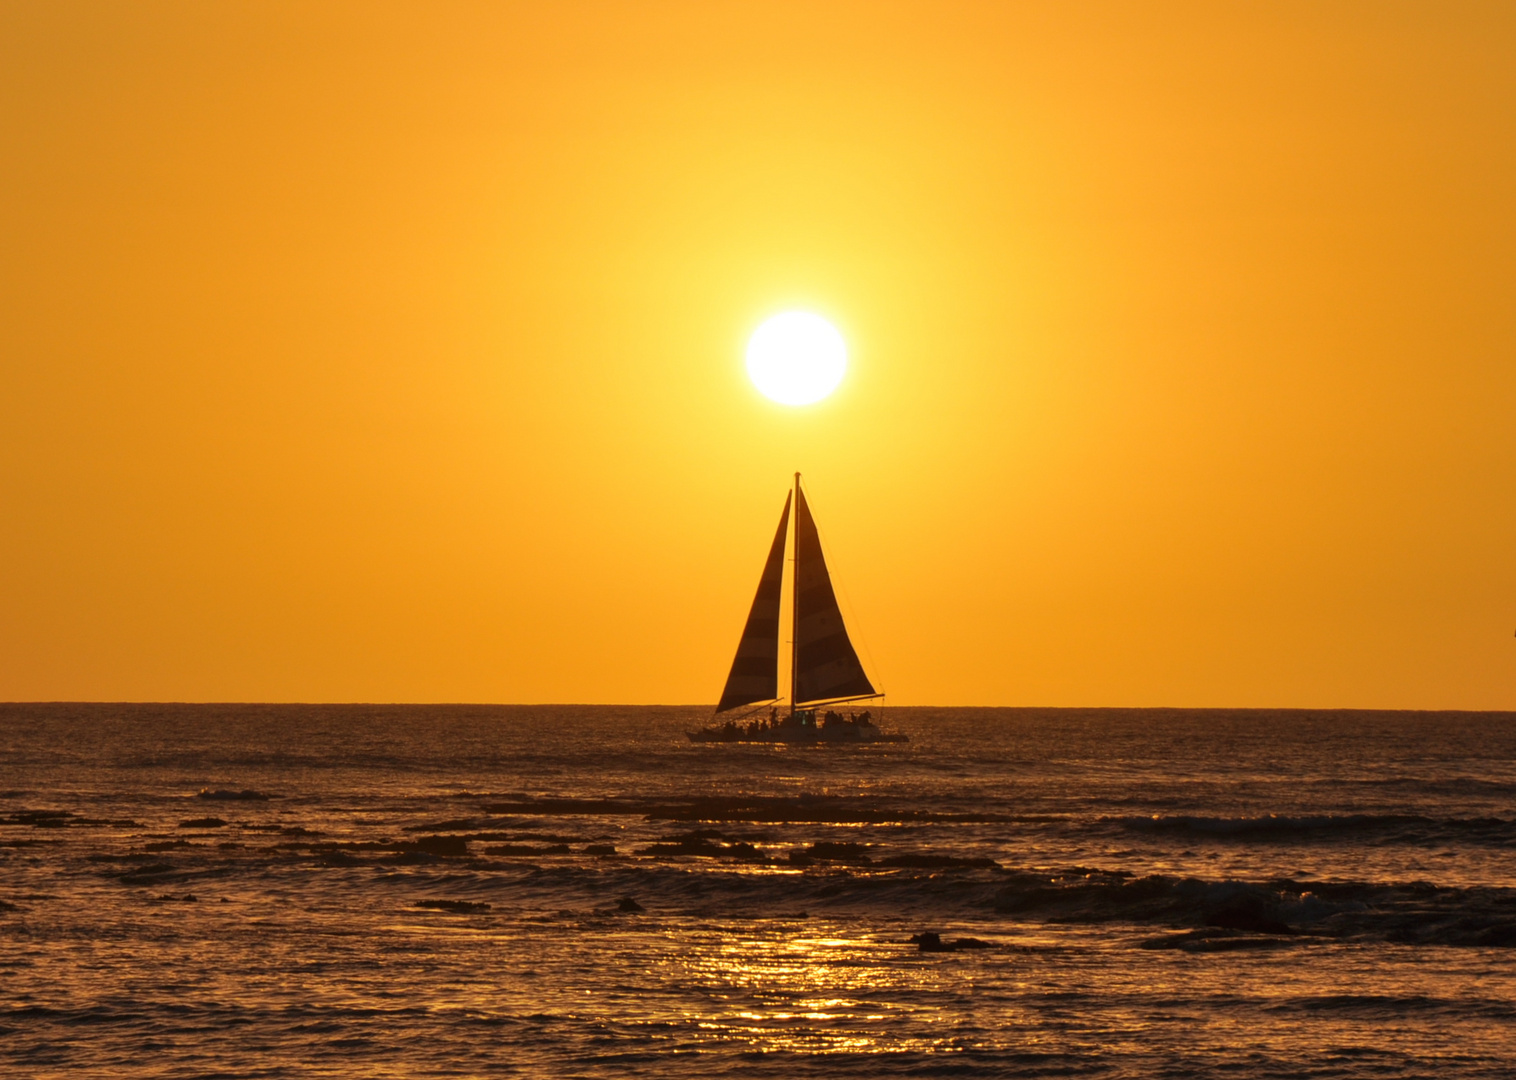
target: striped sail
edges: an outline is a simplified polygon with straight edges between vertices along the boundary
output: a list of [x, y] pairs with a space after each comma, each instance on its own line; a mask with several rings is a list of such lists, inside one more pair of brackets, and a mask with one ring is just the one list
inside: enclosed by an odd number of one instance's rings
[[796, 566], [794, 704], [841, 698], [869, 696], [875, 694], [847, 634], [823, 556], [818, 533], [806, 500], [796, 483]]
[[716, 711], [720, 712], [755, 702], [777, 699], [777, 669], [779, 642], [779, 615], [784, 553], [791, 501], [787, 495], [783, 511], [733, 663]]

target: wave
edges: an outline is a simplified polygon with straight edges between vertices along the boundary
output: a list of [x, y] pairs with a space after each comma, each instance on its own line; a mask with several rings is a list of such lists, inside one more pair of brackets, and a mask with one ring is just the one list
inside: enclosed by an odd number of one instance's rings
[[1347, 994], [1312, 995], [1282, 999], [1264, 1007], [1266, 1012], [1319, 1014], [1323, 1013], [1360, 1014], [1365, 1018], [1378, 1021], [1389, 1015], [1431, 1014], [1457, 1018], [1478, 1017], [1503, 1020], [1516, 1019], [1516, 1006], [1506, 1001], [1472, 999], [1468, 997], [1441, 997], [1418, 994], [1364, 994]]
[[[403, 878], [417, 885], [449, 874], [474, 881], [497, 910], [526, 907], [555, 912], [630, 896], [650, 910], [757, 916], [846, 909], [885, 920], [1004, 919], [1046, 923], [1096, 923], [1155, 928], [1193, 935], [1172, 941], [1173, 948], [1226, 947], [1221, 940], [1275, 938], [1285, 943], [1362, 938], [1410, 944], [1516, 947], [1516, 888], [1436, 884], [1420, 881], [1219, 880], [1065, 864], [1052, 871], [998, 864], [956, 844], [925, 846], [925, 833], [899, 844], [806, 837], [808, 844], [774, 843], [750, 829], [675, 831], [660, 835], [608, 835], [598, 827], [579, 834], [546, 830], [472, 831], [488, 818], [453, 818], [419, 823], [430, 832], [398, 828], [392, 836], [326, 839], [292, 822], [255, 824], [225, 840], [229, 827], [190, 840], [172, 831], [141, 837], [134, 852], [102, 851], [84, 857], [101, 861], [97, 873], [129, 886], [282, 872], [286, 868], [342, 874], [362, 869], [364, 882]], [[1124, 829], [1176, 830], [1199, 836], [1431, 835], [1438, 830], [1494, 838], [1508, 834], [1514, 823], [1501, 819], [1439, 819], [1407, 815], [1270, 817], [1185, 816], [1106, 819]], [[653, 817], [659, 806], [692, 814], [731, 814], [735, 820], [845, 821], [878, 805], [867, 799], [693, 799], [678, 805], [616, 799], [621, 812]], [[606, 800], [518, 799], [504, 805], [555, 815], [604, 812]], [[65, 812], [16, 810], [5, 824], [47, 828], [70, 819]], [[222, 819], [198, 818], [184, 821], [199, 826]], [[257, 842], [271, 828], [280, 834]]]
[[691, 797], [687, 799], [650, 800], [635, 798], [523, 798], [487, 803], [482, 808], [489, 814], [520, 816], [637, 816], [666, 821], [776, 824], [787, 823], [872, 824], [907, 822], [1001, 823], [1019, 820], [1013, 815], [909, 808], [873, 797], [852, 797], [817, 795], [800, 795], [791, 797]]
[[1057, 872], [958, 866], [927, 871], [906, 867], [842, 867], [786, 872], [764, 867], [715, 869], [625, 858], [598, 863], [524, 864], [479, 863], [473, 872], [450, 879], [472, 898], [493, 900], [498, 908], [526, 905], [565, 912], [588, 902], [610, 916], [619, 897], [632, 897], [652, 915], [776, 918], [845, 913], [935, 926], [946, 920], [1115, 925], [1162, 935], [1135, 942], [1147, 948], [1223, 949], [1268, 946], [1294, 947], [1341, 941], [1378, 941], [1417, 946], [1516, 948], [1516, 889], [1499, 887], [1443, 887], [1424, 882], [1389, 883], [1216, 880], [1071, 867]]
[[1330, 840], [1345, 837], [1380, 839], [1386, 841], [1432, 843], [1449, 841], [1503, 844], [1516, 842], [1516, 821], [1497, 818], [1441, 818], [1407, 814], [1290, 815], [1220, 816], [1155, 814], [1150, 816], [1129, 816], [1103, 819], [1108, 823], [1133, 832], [1190, 834], [1198, 837], [1220, 839], [1300, 841], [1305, 840]]
[[1286, 936], [1375, 939], [1405, 944], [1504, 947], [1516, 947], [1516, 889], [1497, 887], [1456, 888], [1417, 882], [1393, 884], [1356, 882], [1304, 883], [1285, 878], [1261, 883], [1235, 880], [1214, 881], [1159, 875], [1135, 876], [1120, 872], [1090, 872], [1049, 876], [1016, 871], [995, 897], [994, 908], [998, 913], [1055, 922], [1132, 922]]
[[[816, 795], [786, 797], [691, 797], [686, 799], [517, 797], [486, 802], [481, 807], [487, 814], [517, 818], [599, 816], [688, 823], [777, 825], [784, 824], [987, 824], [1108, 829], [1152, 833], [1183, 834], [1219, 840], [1300, 842], [1348, 837], [1373, 839], [1379, 842], [1516, 844], [1516, 821], [1495, 817], [1445, 818], [1411, 814], [1356, 814], [1215, 816], [1179, 814], [1118, 815], [1091, 819], [1054, 813], [1013, 813], [921, 805], [917, 800]], [[456, 819], [429, 826], [439, 831], [479, 827], [479, 819]]]

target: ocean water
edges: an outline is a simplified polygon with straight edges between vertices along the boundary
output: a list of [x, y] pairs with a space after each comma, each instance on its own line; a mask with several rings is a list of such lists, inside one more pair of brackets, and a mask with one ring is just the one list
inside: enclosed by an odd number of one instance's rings
[[[0, 705], [0, 1072], [7, 1076], [211, 1077], [1218, 1076], [1512, 1077], [1516, 1063], [1516, 714], [1209, 710], [890, 709], [883, 723], [913, 741], [874, 747], [691, 744], [683, 733], [706, 720], [699, 708]], [[911, 939], [927, 932], [985, 947], [925, 951]]]

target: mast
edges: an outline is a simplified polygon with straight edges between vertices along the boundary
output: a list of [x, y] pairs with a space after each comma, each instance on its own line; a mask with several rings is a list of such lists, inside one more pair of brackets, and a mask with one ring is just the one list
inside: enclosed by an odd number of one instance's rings
[[[792, 652], [791, 675], [791, 716], [795, 714], [797, 697], [799, 625], [799, 538], [798, 534], [799, 522], [797, 513], [795, 524], [794, 556], [792, 563]], [[800, 483], [800, 472], [794, 473], [796, 506], [798, 506]]]

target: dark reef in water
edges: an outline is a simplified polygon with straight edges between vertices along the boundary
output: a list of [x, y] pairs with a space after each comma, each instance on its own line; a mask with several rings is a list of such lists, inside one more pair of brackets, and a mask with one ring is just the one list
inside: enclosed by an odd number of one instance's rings
[[569, 854], [571, 850], [567, 844], [534, 845], [504, 844], [485, 847], [484, 852], [488, 856], [511, 857], [526, 857], [550, 855], [562, 855]]
[[908, 942], [918, 945], [918, 951], [935, 953], [994, 948], [991, 943], [974, 937], [963, 937], [944, 941], [937, 932], [923, 931], [909, 938]]
[[818, 841], [804, 848], [792, 849], [787, 856], [791, 863], [798, 866], [808, 866], [818, 862], [831, 862], [862, 866], [872, 865], [873, 860], [867, 853], [871, 845], [855, 842]]
[[485, 902], [439, 899], [423, 899], [415, 902], [415, 906], [419, 908], [437, 910], [453, 913], [472, 913], [485, 912], [491, 910], [492, 904]]
[[401, 851], [416, 852], [439, 856], [466, 856], [468, 852], [468, 845], [465, 839], [455, 836], [429, 835], [400, 845]]

